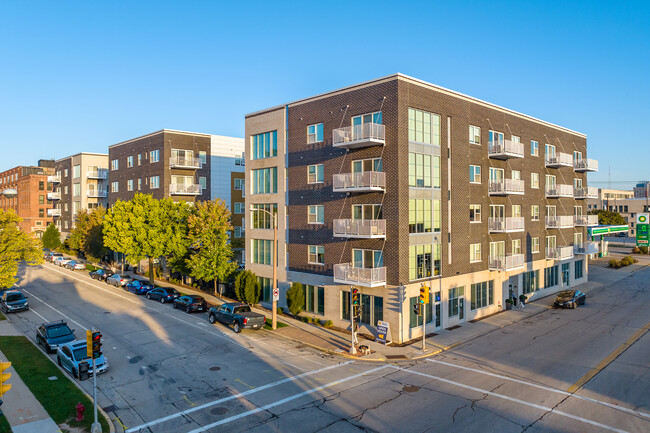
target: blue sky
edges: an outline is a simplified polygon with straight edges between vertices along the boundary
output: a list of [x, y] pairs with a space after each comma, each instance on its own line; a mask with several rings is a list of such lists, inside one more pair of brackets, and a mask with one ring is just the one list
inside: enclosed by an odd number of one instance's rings
[[107, 1], [61, 2], [4, 1], [0, 3], [0, 148], [3, 156], [0, 171], [19, 165], [35, 164], [39, 158], [61, 158], [81, 151], [106, 152], [110, 144], [165, 128], [243, 137], [245, 113], [360, 82], [400, 72], [588, 134], [588, 156], [599, 160], [601, 172], [589, 175], [592, 186], [607, 187], [609, 169], [613, 187], [629, 188], [637, 180], [650, 179], [650, 135], [647, 131], [650, 117], [650, 43], [650, 1], [468, 2], [431, 1], [421, 2], [261, 2], [177, 1], [135, 2]]

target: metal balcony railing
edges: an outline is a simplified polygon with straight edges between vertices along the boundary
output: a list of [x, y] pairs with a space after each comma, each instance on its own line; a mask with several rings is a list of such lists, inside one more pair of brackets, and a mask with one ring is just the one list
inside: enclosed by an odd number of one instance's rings
[[594, 242], [585, 242], [578, 244], [574, 244], [573, 249], [574, 254], [579, 255], [587, 255], [596, 254], [599, 252], [599, 248], [598, 243]]
[[597, 226], [598, 224], [598, 215], [580, 215], [578, 216], [574, 216], [574, 225], [577, 226]]
[[386, 183], [386, 174], [383, 172], [366, 171], [366, 172], [349, 173], [341, 174], [335, 174], [333, 178], [333, 191], [338, 192], [344, 192], [385, 191]]
[[60, 200], [61, 198], [61, 193], [59, 192], [48, 192], [47, 195], [47, 199], [50, 200]]
[[556, 247], [546, 248], [546, 259], [552, 259], [561, 260], [571, 258], [573, 257], [573, 246], [567, 246], [565, 247]]
[[499, 256], [489, 256], [488, 263], [489, 270], [507, 271], [524, 267], [525, 263], [525, 256], [522, 254], [513, 254], [515, 255]]
[[573, 186], [564, 184], [557, 184], [557, 185], [546, 188], [546, 197], [549, 198], [570, 197], [574, 196]]
[[171, 183], [169, 189], [169, 193], [173, 195], [201, 195], [201, 188], [200, 184], [177, 184]]
[[334, 237], [359, 238], [386, 238], [386, 220], [384, 219], [367, 220], [363, 219], [335, 219], [333, 222], [333, 233]]
[[52, 209], [47, 209], [47, 216], [58, 217], [62, 216], [61, 215], [61, 209], [57, 209], [56, 208]]
[[334, 282], [343, 284], [358, 285], [366, 287], [373, 287], [384, 286], [386, 283], [386, 267], [370, 268], [362, 268], [354, 267], [352, 263], [334, 264]]
[[105, 190], [88, 190], [87, 193], [87, 197], [92, 198], [106, 198], [107, 196], [107, 191]]
[[60, 183], [61, 181], [61, 176], [59, 175], [49, 175], [47, 178], [47, 182], [50, 183]]
[[574, 189], [574, 197], [577, 199], [598, 198], [598, 188], [594, 187], [577, 187], [575, 188]]
[[170, 168], [180, 168], [201, 169], [201, 162], [200, 158], [189, 158], [178, 156], [171, 156], [169, 162], [170, 160]]
[[545, 219], [546, 228], [549, 229], [570, 228], [574, 226], [574, 217], [570, 216], [547, 216]]
[[97, 170], [92, 170], [87, 172], [86, 177], [90, 179], [102, 179], [104, 180], [108, 178], [108, 169], [99, 169]]
[[525, 219], [522, 217], [516, 217], [494, 218], [490, 217], [488, 220], [488, 226], [489, 232], [496, 233], [519, 232], [523, 232], [525, 229]]
[[545, 166], [551, 168], [569, 167], [573, 167], [573, 155], [566, 153], [560, 152], [553, 156], [546, 156], [545, 161]]
[[502, 180], [489, 180], [488, 185], [490, 195], [524, 195], [524, 181], [517, 179], [504, 179]]
[[490, 141], [488, 144], [488, 157], [498, 159], [521, 158], [525, 157], [524, 156], [524, 144], [520, 142], [516, 142], [509, 140], [505, 140], [501, 142], [495, 141]]
[[344, 127], [333, 130], [333, 147], [358, 148], [385, 144], [385, 125], [373, 123], [365, 123], [363, 124]]
[[579, 172], [594, 172], [598, 171], [598, 161], [591, 159], [580, 159], [573, 162], [574, 171]]

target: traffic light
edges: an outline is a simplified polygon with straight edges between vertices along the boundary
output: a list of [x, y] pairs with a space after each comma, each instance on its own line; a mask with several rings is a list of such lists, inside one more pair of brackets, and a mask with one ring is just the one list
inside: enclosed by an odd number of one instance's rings
[[357, 317], [361, 315], [361, 309], [358, 290], [359, 289], [353, 288], [351, 294], [352, 299], [351, 304], [352, 302], [352, 307], [353, 317]]
[[93, 334], [91, 330], [86, 330], [86, 343], [87, 353], [86, 353], [88, 358], [92, 358], [93, 354], [92, 345], [92, 338]]
[[422, 304], [428, 304], [429, 300], [429, 291], [427, 286], [421, 286], [420, 288], [419, 301]]
[[421, 314], [421, 310], [420, 305], [419, 303], [415, 303], [413, 306], [413, 311], [415, 315], [419, 315]]
[[99, 358], [102, 354], [101, 348], [102, 344], [101, 342], [102, 334], [98, 331], [94, 331], [92, 334], [92, 358], [95, 359]]
[[4, 395], [12, 386], [11, 384], [5, 383], [11, 376], [11, 373], [5, 373], [3, 372], [11, 366], [11, 362], [0, 362], [0, 396]]

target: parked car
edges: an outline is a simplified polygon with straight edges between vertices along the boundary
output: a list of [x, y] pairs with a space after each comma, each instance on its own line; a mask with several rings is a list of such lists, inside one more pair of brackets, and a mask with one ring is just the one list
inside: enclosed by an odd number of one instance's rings
[[56, 260], [55, 264], [56, 264], [59, 266], [63, 267], [73, 259], [69, 257], [62, 257], [57, 260]]
[[51, 262], [58, 257], [63, 257], [63, 254], [58, 252], [51, 252], [46, 256], [46, 260], [50, 262]]
[[153, 285], [148, 282], [140, 280], [135, 279], [130, 282], [124, 286], [125, 290], [129, 291], [138, 295], [142, 295], [153, 289], [155, 285]]
[[252, 312], [250, 308], [247, 304], [239, 303], [227, 303], [216, 308], [214, 307], [209, 309], [209, 321], [213, 324], [218, 321], [227, 325], [232, 325], [235, 332], [240, 333], [242, 329], [253, 329], [258, 330], [263, 328], [266, 320], [264, 315]]
[[[87, 355], [87, 346], [85, 340], [77, 340], [60, 345], [57, 350], [57, 363], [72, 374], [74, 378], [79, 378], [79, 364], [85, 361], [89, 363], [88, 374], [93, 375], [92, 361]], [[106, 372], [109, 367], [108, 361], [104, 355], [102, 355], [96, 359], [96, 365], [97, 373], [100, 374]]]
[[181, 296], [173, 301], [173, 307], [176, 309], [181, 309], [185, 310], [188, 314], [192, 312], [199, 311], [207, 311], [207, 303], [204, 298], [198, 295], [184, 295], [186, 296]]
[[11, 312], [15, 312], [20, 311], [29, 310], [29, 305], [26, 296], [21, 292], [17, 290], [10, 290], [3, 292], [0, 298], [0, 307], [5, 314]]
[[162, 303], [168, 302], [172, 302], [181, 296], [179, 292], [173, 288], [159, 287], [151, 290], [146, 293], [147, 299], [154, 300], [158, 300]]
[[58, 322], [43, 323], [36, 331], [36, 338], [37, 344], [42, 345], [47, 353], [51, 353], [56, 352], [57, 348], [61, 345], [75, 340], [74, 330], [71, 330], [65, 321], [62, 320]]
[[103, 269], [97, 269], [94, 271], [90, 272], [90, 277], [97, 280], [101, 281], [105, 281], [109, 276], [113, 275], [113, 272], [109, 270]]
[[73, 270], [85, 270], [86, 268], [85, 264], [80, 261], [76, 260], [71, 260], [64, 266], [68, 269]]
[[563, 290], [557, 294], [556, 298], [554, 302], [554, 306], [563, 308], [565, 307], [576, 308], [580, 305], [584, 305], [586, 301], [586, 294], [578, 290]]
[[59, 265], [59, 262], [64, 260], [64, 257], [62, 256], [53, 256], [51, 260], [52, 264]]
[[118, 274], [112, 274], [112, 275], [105, 279], [108, 284], [114, 285], [116, 287], [120, 286], [124, 286], [132, 281], [133, 279], [127, 276]]

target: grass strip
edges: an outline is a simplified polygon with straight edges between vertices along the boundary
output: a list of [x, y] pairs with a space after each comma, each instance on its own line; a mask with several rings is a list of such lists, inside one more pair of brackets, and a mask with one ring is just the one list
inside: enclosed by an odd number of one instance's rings
[[6, 318], [0, 311], [0, 320], [6, 320]]
[[12, 430], [8, 421], [4, 415], [0, 415], [0, 432], [11, 432]]
[[[72, 427], [79, 427], [89, 432], [93, 421], [91, 400], [79, 390], [67, 375], [60, 370], [38, 349], [25, 336], [0, 336], [0, 349], [11, 363], [19, 376], [57, 425], [66, 424]], [[79, 422], [75, 421], [76, 415], [76, 406], [78, 402], [82, 402], [86, 409], [84, 420]], [[98, 414], [98, 418], [105, 432], [109, 431], [108, 425], [104, 417]], [[56, 380], [49, 380], [48, 377], [56, 377]]]
[[[272, 319], [268, 318], [266, 318], [266, 322], [264, 328], [264, 329], [268, 330], [272, 330]], [[289, 326], [289, 325], [279, 321], [277, 321], [277, 328], [281, 328]]]

